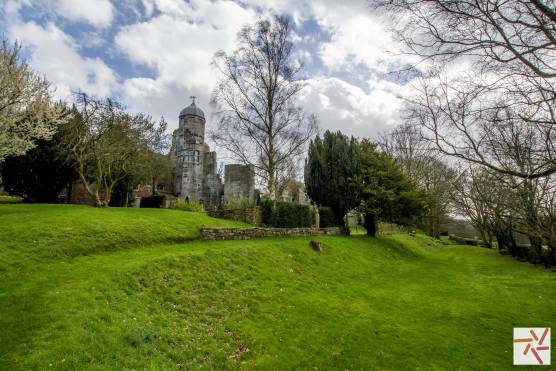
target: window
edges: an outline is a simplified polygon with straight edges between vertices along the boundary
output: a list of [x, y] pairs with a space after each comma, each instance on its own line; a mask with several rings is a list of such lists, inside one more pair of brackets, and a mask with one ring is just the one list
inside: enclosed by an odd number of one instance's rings
[[184, 161], [187, 162], [192, 162], [199, 163], [200, 159], [200, 152], [195, 150], [187, 150], [189, 151], [185, 151], [183, 158]]

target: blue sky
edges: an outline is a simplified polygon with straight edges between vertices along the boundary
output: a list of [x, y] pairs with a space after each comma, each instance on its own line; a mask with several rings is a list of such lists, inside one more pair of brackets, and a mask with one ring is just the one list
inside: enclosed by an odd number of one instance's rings
[[396, 45], [390, 38], [382, 21], [370, 11], [365, 0], [334, 1], [330, 0], [250, 0], [236, 1], [214, 0], [0, 0], [2, 4], [0, 29], [9, 39], [22, 41], [25, 55], [34, 68], [44, 74], [56, 89], [56, 97], [71, 101], [71, 91], [81, 90], [93, 95], [118, 97], [131, 110], [149, 113], [154, 117], [165, 116], [171, 129], [176, 128], [178, 111], [190, 103], [189, 95], [198, 96], [198, 104], [205, 110], [211, 125], [209, 98], [217, 77], [209, 62], [217, 50], [232, 51], [236, 47], [236, 34], [243, 25], [274, 14], [287, 15], [293, 20], [296, 57], [304, 63], [303, 78], [307, 84], [298, 102], [305, 110], [318, 115], [322, 129], [333, 129], [360, 136], [371, 136], [399, 122], [400, 97], [407, 88], [389, 73], [407, 62], [393, 55]]

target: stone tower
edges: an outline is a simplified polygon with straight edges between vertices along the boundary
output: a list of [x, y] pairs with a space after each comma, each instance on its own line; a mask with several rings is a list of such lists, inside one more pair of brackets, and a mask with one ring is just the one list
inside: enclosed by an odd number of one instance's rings
[[255, 200], [255, 171], [253, 165], [230, 164], [225, 166], [224, 200], [224, 204], [232, 198], [239, 199], [248, 199], [250, 204], [254, 206]]
[[215, 152], [211, 152], [208, 145], [204, 142], [205, 132], [205, 116], [203, 111], [196, 106], [194, 96], [190, 106], [183, 109], [179, 115], [179, 126], [174, 133], [175, 149], [175, 185], [174, 189], [176, 196], [180, 198], [199, 201], [203, 202], [206, 210], [216, 209], [220, 202], [221, 181], [217, 173], [217, 160]]

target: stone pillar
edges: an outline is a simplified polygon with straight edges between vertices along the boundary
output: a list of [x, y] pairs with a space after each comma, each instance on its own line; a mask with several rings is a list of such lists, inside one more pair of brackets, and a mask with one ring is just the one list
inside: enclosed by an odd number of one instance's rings
[[318, 205], [314, 207], [315, 211], [315, 228], [319, 229], [320, 227], [320, 217]]

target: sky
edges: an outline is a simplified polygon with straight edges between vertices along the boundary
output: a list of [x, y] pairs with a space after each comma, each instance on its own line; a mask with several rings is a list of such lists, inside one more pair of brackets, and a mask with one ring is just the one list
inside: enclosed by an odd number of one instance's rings
[[10, 41], [17, 40], [23, 44], [23, 54], [35, 70], [43, 73], [53, 85], [55, 98], [71, 101], [71, 92], [79, 90], [100, 97], [116, 97], [132, 111], [148, 113], [156, 119], [164, 115], [171, 131], [178, 126], [178, 112], [191, 103], [190, 96], [197, 96], [197, 105], [205, 111], [209, 127], [215, 122], [209, 103], [212, 89], [219, 78], [210, 63], [216, 51], [232, 52], [237, 46], [235, 37], [242, 26], [273, 15], [288, 16], [293, 22], [294, 57], [305, 65], [300, 77], [306, 83], [297, 103], [307, 112], [318, 115], [321, 130], [332, 129], [360, 137], [372, 137], [400, 122], [401, 98], [408, 87], [408, 81], [393, 73], [406, 65], [387, 29], [387, 23], [371, 10], [365, 0], [161, 0], [1, 0], [0, 30]]

